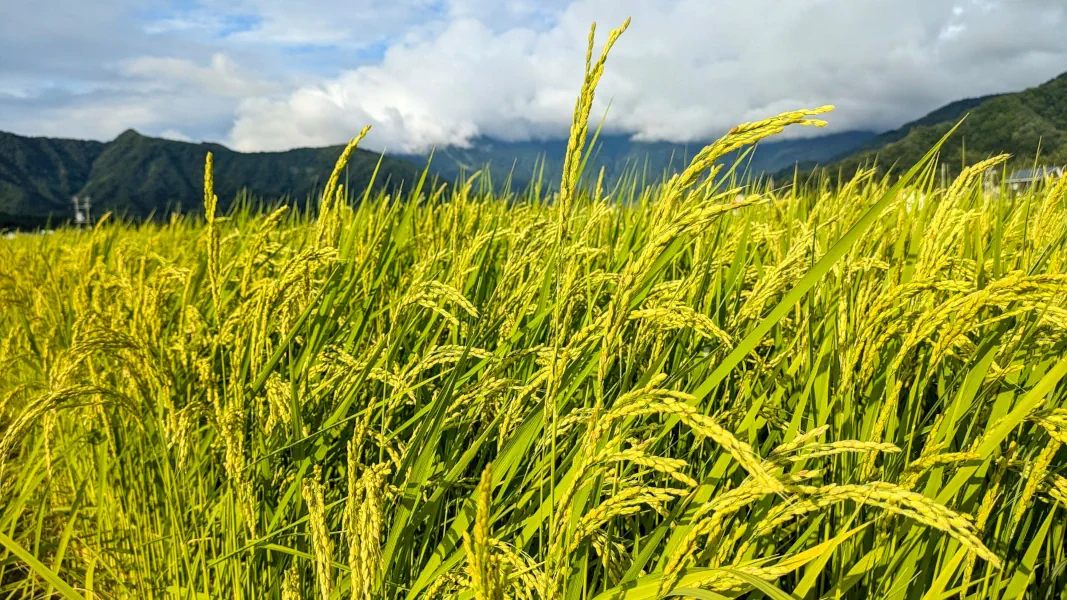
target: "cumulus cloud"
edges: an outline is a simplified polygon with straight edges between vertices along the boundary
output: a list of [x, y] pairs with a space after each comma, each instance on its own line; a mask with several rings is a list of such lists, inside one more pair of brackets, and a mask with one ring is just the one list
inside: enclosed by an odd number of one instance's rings
[[338, 143], [367, 123], [375, 127], [370, 145], [417, 152], [435, 144], [464, 144], [478, 134], [511, 139], [564, 136], [580, 81], [586, 30], [593, 19], [601, 24], [600, 43], [608, 29], [631, 15], [634, 21], [613, 52], [600, 89], [598, 113], [612, 100], [607, 128], [643, 139], [686, 141], [711, 137], [739, 122], [762, 118], [782, 111], [833, 103], [839, 110], [830, 118], [835, 130], [890, 128], [956, 98], [1027, 88], [1059, 73], [1067, 63], [1067, 15], [1061, 3], [1027, 0], [1019, 2], [915, 0], [800, 0], [788, 3], [766, 0], [730, 3], [684, 0], [650, 3], [639, 0], [578, 0], [561, 7], [550, 19], [540, 14], [540, 30], [521, 24], [496, 28], [477, 17], [480, 0], [470, 0], [452, 10], [445, 26], [413, 33], [388, 48], [379, 64], [363, 66], [277, 97], [256, 97], [241, 103], [229, 139], [240, 149], [255, 149]]
[[231, 136], [235, 146], [242, 149], [286, 147], [292, 145], [320, 145], [341, 141], [346, 132], [358, 131], [365, 123], [374, 127], [368, 144], [415, 152], [434, 144], [462, 144], [479, 133], [513, 139], [559, 133], [558, 126], [573, 108], [575, 84], [581, 77], [581, 63], [568, 65], [566, 49], [546, 44], [547, 39], [532, 31], [518, 28], [496, 34], [474, 19], [457, 19], [441, 32], [389, 48], [381, 63], [345, 72], [335, 79], [301, 88], [281, 98], [254, 98], [241, 104]]
[[[18, 92], [0, 96], [0, 128], [53, 132], [67, 128], [91, 136], [135, 126], [157, 133], [174, 129], [194, 139], [219, 139], [243, 150], [269, 150], [342, 143], [368, 124], [374, 126], [367, 147], [414, 153], [445, 144], [463, 145], [480, 135], [513, 140], [565, 137], [581, 79], [589, 23], [598, 22], [597, 52], [608, 30], [632, 15], [632, 25], [612, 52], [593, 113], [598, 118], [611, 100], [607, 129], [647, 140], [692, 141], [716, 136], [732, 125], [793, 109], [832, 103], [839, 109], [830, 116], [832, 130], [891, 128], [957, 98], [1016, 90], [1041, 83], [1067, 69], [1067, 9], [1060, 0], [747, 0], [743, 1], [667, 0], [399, 0], [388, 5], [368, 0], [206, 0], [134, 10], [131, 0], [102, 0], [100, 10], [130, 31], [128, 35], [76, 32], [72, 23], [41, 25], [56, 33], [69, 32], [84, 51], [85, 71], [77, 71], [77, 51], [48, 49], [28, 66], [0, 57], [0, 87]], [[10, 37], [0, 34], [0, 56], [37, 44], [29, 33]], [[1, 10], [17, 11], [15, 23], [29, 31], [43, 19], [10, 2]], [[60, 6], [74, 0], [42, 0]]]
[[135, 58], [124, 62], [121, 68], [122, 74], [146, 83], [149, 89], [157, 89], [162, 91], [173, 90], [185, 87], [193, 87], [211, 95], [223, 97], [243, 98], [251, 95], [268, 94], [277, 90], [278, 86], [258, 79], [250, 74], [243, 73], [236, 63], [225, 54], [217, 53], [212, 56], [209, 63], [202, 65], [192, 61], [178, 58], [147, 56]]
[[[158, 0], [100, 0], [89, 3], [70, 0], [36, 0], [32, 2], [0, 2], [0, 90], [12, 91], [0, 94], [0, 129], [23, 134], [109, 140], [129, 127], [156, 135], [168, 129], [178, 129], [194, 139], [221, 139], [232, 125], [236, 105], [248, 94], [280, 93], [282, 89], [250, 84], [255, 78], [238, 65], [255, 63], [238, 49], [224, 50], [194, 32], [149, 33], [144, 25], [170, 13], [169, 3]], [[244, 78], [239, 84], [232, 83], [235, 77]]]
[[230, 129], [237, 106], [249, 95], [279, 93], [286, 88], [244, 72], [229, 56], [216, 54], [203, 63], [177, 58], [146, 56], [117, 62], [114, 69], [115, 79], [84, 83], [74, 87], [54, 85], [0, 98], [0, 129], [39, 135], [95, 139], [111, 139], [126, 129], [134, 128], [144, 133], [174, 139], [222, 139], [220, 133]]

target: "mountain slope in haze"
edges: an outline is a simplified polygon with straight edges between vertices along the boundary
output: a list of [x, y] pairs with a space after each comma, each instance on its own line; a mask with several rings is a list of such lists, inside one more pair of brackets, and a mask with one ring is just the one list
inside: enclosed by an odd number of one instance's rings
[[63, 208], [71, 206], [70, 198], [86, 185], [94, 162], [104, 150], [105, 144], [100, 142], [43, 138], [29, 138], [0, 132], [0, 225], [29, 224], [36, 219], [31, 216], [40, 212], [41, 207], [51, 207], [62, 199]]
[[[214, 156], [215, 187], [222, 210], [226, 210], [242, 189], [253, 197], [270, 201], [287, 198], [300, 205], [316, 194], [330, 173], [344, 146], [296, 149], [283, 152], [240, 153], [214, 143], [191, 143], [148, 137], [130, 129], [109, 142], [27, 137], [0, 132], [0, 227], [33, 227], [67, 221], [73, 216], [71, 196], [91, 196], [94, 216], [109, 211], [131, 218], [160, 217], [175, 211], [200, 211], [202, 204], [204, 159], [209, 150]], [[488, 164], [494, 183], [501, 184], [513, 173], [513, 190], [540, 177], [546, 191], [559, 185], [567, 140], [505, 142], [482, 137], [466, 148], [449, 147], [436, 151], [430, 163], [430, 172], [450, 182], [464, 173], [470, 174]], [[651, 182], [683, 168], [704, 143], [635, 142], [623, 135], [600, 136], [586, 172], [594, 177], [604, 166], [607, 186], [614, 185], [624, 174], [639, 172]], [[823, 160], [860, 146], [875, 135], [869, 132], [847, 132], [811, 138], [763, 142], [746, 159], [742, 167], [754, 176], [803, 160]], [[374, 184], [378, 187], [416, 184], [428, 159], [424, 155], [386, 155]], [[381, 156], [375, 152], [356, 150], [349, 162], [347, 178], [352, 193], [363, 193]], [[728, 165], [740, 154], [734, 153], [721, 159]]]
[[881, 147], [900, 140], [907, 136], [910, 132], [919, 127], [935, 125], [949, 121], [955, 122], [962, 118], [967, 112], [991, 99], [1001, 96], [1003, 94], [995, 94], [972, 98], [959, 100], [943, 106], [914, 121], [908, 123], [896, 129], [878, 135], [867, 144], [864, 148], [874, 148]]
[[[504, 182], [510, 174], [514, 190], [540, 178], [544, 188], [552, 189], [560, 180], [568, 140], [509, 142], [479, 137], [466, 148], [452, 146], [436, 149], [430, 162], [431, 171], [454, 181], [463, 174], [469, 175], [487, 165], [495, 185]], [[667, 174], [680, 171], [697, 152], [711, 141], [684, 144], [665, 142], [642, 142], [630, 140], [629, 136], [613, 134], [599, 136], [585, 173], [593, 177], [604, 167], [606, 185], [611, 186], [626, 173], [637, 171], [654, 181]], [[790, 166], [800, 161], [824, 161], [861, 147], [876, 136], [873, 132], [849, 131], [807, 138], [763, 141], [746, 157], [743, 166], [754, 177]], [[398, 155], [403, 159], [424, 164], [427, 159], [425, 155]], [[724, 156], [720, 162], [729, 165], [739, 156], [739, 152]]]
[[[133, 218], [164, 215], [178, 209], [195, 212], [202, 208], [204, 160], [208, 151], [214, 154], [215, 190], [224, 211], [243, 189], [255, 198], [270, 201], [288, 198], [301, 205], [324, 185], [344, 147], [297, 149], [284, 152], [241, 153], [213, 143], [188, 143], [148, 137], [129, 129], [111, 142], [34, 138], [0, 132], [0, 227], [31, 227], [72, 218], [71, 195], [91, 195], [95, 216], [107, 211]], [[423, 169], [407, 161], [384, 157], [374, 187], [416, 184]], [[377, 153], [357, 149], [348, 163], [347, 181], [354, 194], [364, 191], [380, 158]]]
[[1012, 154], [1012, 168], [1032, 165], [1037, 157], [1040, 164], [1067, 165], [1067, 72], [1041, 85], [1018, 92], [960, 101], [946, 106], [916, 121], [871, 140], [869, 146], [834, 161], [826, 167], [826, 172], [840, 172], [847, 178], [863, 165], [877, 165], [880, 175], [895, 165], [898, 170], [909, 168], [920, 160], [960, 119], [964, 119], [960, 127], [942, 148], [940, 159], [952, 174], [958, 173], [964, 164], [970, 165], [1000, 153]]

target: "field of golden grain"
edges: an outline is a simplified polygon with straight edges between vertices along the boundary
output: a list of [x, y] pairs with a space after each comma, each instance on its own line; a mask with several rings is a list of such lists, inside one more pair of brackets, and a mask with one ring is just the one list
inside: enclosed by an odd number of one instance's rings
[[0, 597], [13, 598], [635, 600], [671, 597], [809, 599], [1065, 598], [1067, 557], [1067, 384], [1067, 178], [1017, 194], [990, 194], [980, 179], [1002, 156], [968, 169], [947, 188], [934, 186], [934, 154], [899, 179], [877, 179], [868, 171], [841, 185], [732, 186], [714, 159], [791, 126], [819, 125], [820, 108], [739, 126], [695, 157], [686, 171], [646, 190], [631, 184], [608, 190], [582, 169], [594, 88], [605, 63], [589, 59], [558, 197], [476, 193], [474, 185], [414, 186], [402, 198], [370, 197], [351, 205], [335, 171], [315, 217], [241, 210], [217, 216], [208, 157], [204, 217], [176, 217], [166, 224], [102, 222], [92, 229], [4, 240], [0, 252]]

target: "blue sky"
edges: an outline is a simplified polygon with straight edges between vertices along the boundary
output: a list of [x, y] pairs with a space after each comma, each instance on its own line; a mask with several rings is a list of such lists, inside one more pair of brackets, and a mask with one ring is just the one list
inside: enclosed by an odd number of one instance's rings
[[386, 2], [361, 0], [95, 0], [0, 2], [0, 129], [22, 134], [107, 140], [128, 128], [176, 139], [218, 141], [242, 150], [270, 150], [341, 143], [369, 123], [368, 147], [421, 152], [434, 145], [462, 144], [478, 135], [515, 139], [565, 137], [580, 80], [589, 25], [598, 22], [598, 46], [608, 30], [630, 16], [634, 22], [613, 51], [598, 97], [598, 114], [612, 100], [608, 129], [642, 138], [684, 141], [713, 137], [734, 124], [786, 111], [832, 103], [831, 130], [890, 128], [957, 98], [1023, 89], [1067, 71], [1067, 8], [1061, 0], [401, 0]]

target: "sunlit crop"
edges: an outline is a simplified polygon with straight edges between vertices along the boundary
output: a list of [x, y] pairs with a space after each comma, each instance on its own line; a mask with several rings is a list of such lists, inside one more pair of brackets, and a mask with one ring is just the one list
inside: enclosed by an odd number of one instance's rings
[[645, 190], [630, 182], [609, 190], [583, 169], [594, 90], [608, 52], [593, 60], [593, 37], [559, 196], [479, 194], [474, 181], [435, 188], [427, 178], [396, 198], [342, 189], [342, 157], [314, 216], [246, 209], [216, 215], [210, 156], [206, 168], [205, 218], [176, 216], [166, 223], [122, 223], [106, 219], [94, 228], [4, 240], [0, 247], [0, 593], [4, 598], [497, 599], [793, 598], [1065, 598], [1066, 575], [1067, 307], [1067, 177], [1016, 195], [983, 190], [982, 173], [1006, 160], [999, 156], [966, 171], [948, 188], [935, 187], [934, 154], [896, 180], [863, 171], [844, 184], [735, 185], [716, 158], [791, 126], [816, 125], [828, 106], [741, 125], [697, 155], [685, 171]]

